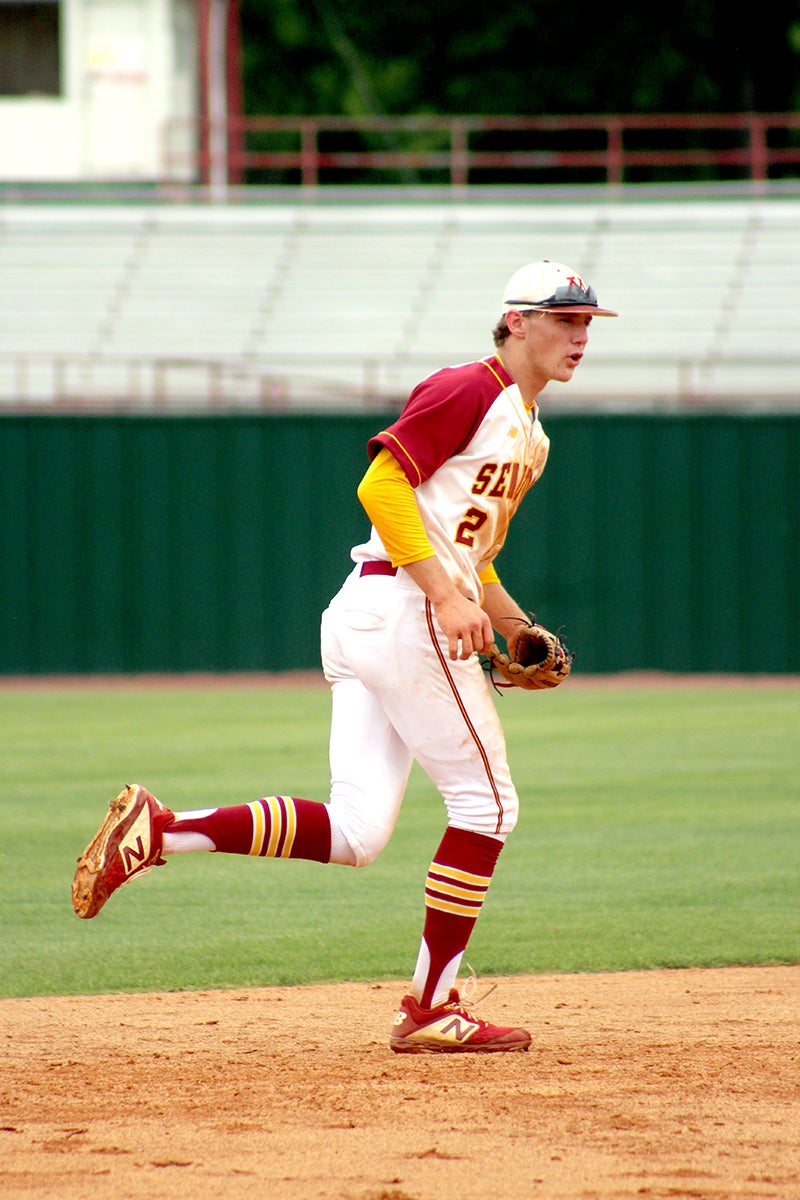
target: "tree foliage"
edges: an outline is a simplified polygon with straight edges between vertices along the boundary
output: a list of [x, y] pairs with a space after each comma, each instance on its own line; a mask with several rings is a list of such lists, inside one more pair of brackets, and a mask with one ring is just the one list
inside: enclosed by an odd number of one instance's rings
[[249, 114], [309, 114], [362, 115], [441, 113], [532, 115], [537, 114], [768, 111], [791, 111], [800, 104], [800, 0], [769, 0], [756, 13], [714, 0], [679, 0], [668, 9], [617, 0], [602, 4], [553, 5], [545, 0], [527, 0], [523, 5], [479, 5], [466, 0], [385, 0], [377, 6], [366, 0], [241, 0], [245, 109]]

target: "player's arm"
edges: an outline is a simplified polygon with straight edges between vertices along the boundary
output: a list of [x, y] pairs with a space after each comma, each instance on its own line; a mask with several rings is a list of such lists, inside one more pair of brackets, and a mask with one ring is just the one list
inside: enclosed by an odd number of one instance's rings
[[530, 618], [507, 591], [492, 568], [490, 569], [494, 575], [494, 580], [487, 578], [484, 572], [481, 576], [484, 587], [483, 608], [489, 618], [494, 629], [507, 641], [511, 633], [520, 628], [520, 622], [527, 623]]
[[388, 449], [384, 448], [376, 456], [359, 485], [358, 496], [395, 566], [402, 566], [431, 601], [441, 628], [447, 638], [450, 659], [468, 659], [472, 653], [482, 651], [492, 640], [491, 624], [486, 612], [458, 590], [435, 553], [425, 530], [413, 490], [402, 468]]

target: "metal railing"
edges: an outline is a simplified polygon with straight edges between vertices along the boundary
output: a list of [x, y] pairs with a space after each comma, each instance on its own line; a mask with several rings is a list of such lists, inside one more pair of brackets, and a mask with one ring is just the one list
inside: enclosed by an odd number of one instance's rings
[[[209, 122], [171, 122], [165, 132], [164, 175], [167, 180], [188, 166], [199, 182], [221, 172], [230, 179], [252, 178], [254, 173], [275, 175], [278, 182], [297, 182], [306, 187], [349, 181], [356, 174], [360, 182], [371, 182], [393, 172], [399, 182], [425, 182], [421, 171], [459, 188], [481, 182], [546, 182], [555, 175], [567, 182], [597, 181], [615, 185], [631, 181], [690, 177], [706, 169], [712, 178], [739, 178], [765, 182], [777, 173], [796, 178], [800, 164], [800, 113], [731, 113], [725, 114], [615, 114], [592, 116], [411, 116], [405, 117], [255, 116], [231, 118], [225, 125], [225, 137], [215, 138]], [[224, 164], [200, 148], [217, 144], [226, 147]]]
[[[146, 356], [14, 354], [0, 354], [0, 414], [27, 412], [207, 412], [376, 411], [401, 407], [415, 382], [441, 364], [441, 359], [422, 355], [404, 355], [401, 361], [360, 355], [304, 356], [309, 374], [298, 374], [295, 359], [261, 359], [256, 361]], [[779, 371], [773, 361], [740, 356], [700, 360], [678, 355], [592, 356], [590, 390], [558, 392], [558, 409], [675, 410], [704, 410], [727, 407], [788, 412], [800, 410], [800, 356], [782, 356]]]

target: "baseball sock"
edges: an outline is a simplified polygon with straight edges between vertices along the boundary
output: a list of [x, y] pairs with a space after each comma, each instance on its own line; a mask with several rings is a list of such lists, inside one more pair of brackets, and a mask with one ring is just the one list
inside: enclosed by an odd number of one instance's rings
[[298, 858], [328, 863], [331, 855], [331, 825], [326, 804], [288, 796], [268, 796], [251, 803], [176, 814], [176, 820], [165, 829], [163, 854], [172, 854], [202, 849], [224, 853], [281, 858]]
[[503, 843], [501, 839], [448, 826], [427, 877], [425, 888], [425, 918], [422, 941], [411, 988], [412, 993], [422, 1008], [432, 1008], [448, 999], [450, 990], [455, 984], [461, 960], [486, 895]]

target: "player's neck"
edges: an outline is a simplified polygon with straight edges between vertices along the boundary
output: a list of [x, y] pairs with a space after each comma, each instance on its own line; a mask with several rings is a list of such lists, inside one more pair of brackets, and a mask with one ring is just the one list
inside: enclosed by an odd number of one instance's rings
[[515, 343], [506, 342], [498, 356], [519, 389], [523, 402], [529, 410], [533, 411], [538, 397], [547, 381], [541, 372], [532, 367]]

